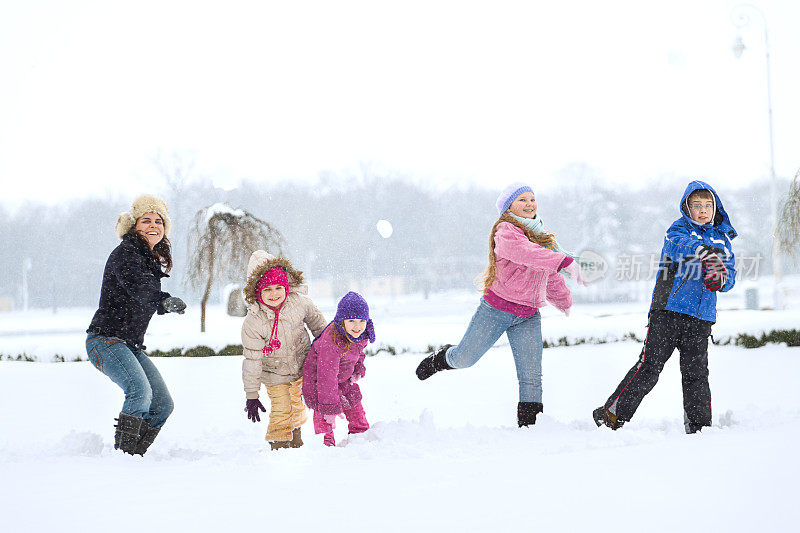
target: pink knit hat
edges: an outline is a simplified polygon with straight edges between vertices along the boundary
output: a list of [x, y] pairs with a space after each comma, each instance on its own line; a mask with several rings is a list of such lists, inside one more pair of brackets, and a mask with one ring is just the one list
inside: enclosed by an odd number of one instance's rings
[[266, 271], [259, 280], [256, 286], [256, 296], [258, 301], [265, 305], [269, 305], [261, 299], [261, 291], [266, 287], [272, 285], [280, 285], [288, 290], [288, 277], [286, 271], [282, 268], [276, 266]]
[[260, 292], [265, 287], [271, 285], [280, 285], [288, 289], [288, 277], [286, 272], [283, 268], [276, 266], [264, 272], [256, 286], [257, 291]]

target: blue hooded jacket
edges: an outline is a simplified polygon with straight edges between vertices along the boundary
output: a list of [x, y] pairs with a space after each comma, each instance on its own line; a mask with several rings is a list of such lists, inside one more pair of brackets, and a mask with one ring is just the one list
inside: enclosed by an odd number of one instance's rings
[[[695, 180], [685, 188], [680, 204], [681, 218], [677, 219], [667, 230], [661, 254], [659, 271], [653, 293], [651, 310], [667, 310], [686, 314], [712, 323], [716, 322], [716, 293], [704, 287], [701, 262], [695, 258], [696, 248], [703, 244], [711, 246], [724, 263], [727, 270], [727, 281], [719, 292], [726, 292], [733, 288], [736, 276], [735, 261], [731, 241], [737, 237], [737, 233], [734, 229], [719, 197], [712, 187], [704, 182]], [[713, 193], [715, 212], [711, 223], [699, 224], [691, 219], [686, 201], [693, 191], [706, 189]]]

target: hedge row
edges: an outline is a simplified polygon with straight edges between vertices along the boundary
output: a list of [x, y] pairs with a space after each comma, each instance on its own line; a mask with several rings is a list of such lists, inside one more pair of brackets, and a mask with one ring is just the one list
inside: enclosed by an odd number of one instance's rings
[[543, 347], [545, 348], [574, 346], [588, 344], [603, 344], [619, 342], [632, 340], [638, 342], [644, 342], [635, 333], [630, 332], [619, 338], [614, 337], [608, 338], [600, 338], [592, 337], [584, 338], [582, 337], [571, 340], [566, 337], [562, 337], [554, 341], [549, 341], [545, 339], [543, 342]]
[[[758, 337], [747, 334], [740, 334], [714, 343], [720, 345], [733, 345], [748, 348], [756, 348], [771, 344], [777, 344], [784, 343], [788, 346], [793, 347], [800, 346], [800, 330], [792, 329], [790, 330], [772, 330], [768, 333], [763, 333]], [[198, 357], [242, 355], [243, 345], [228, 345], [218, 352], [207, 346], [200, 345], [186, 350], [176, 348], [165, 352], [155, 349], [148, 354], [152, 357]], [[604, 338], [590, 337], [583, 337], [570, 339], [565, 336], [554, 341], [544, 340], [542, 344], [544, 348], [605, 344], [626, 341], [633, 341], [641, 343], [645, 340], [630, 332], [620, 337], [608, 337]], [[369, 347], [365, 350], [365, 354], [370, 357], [383, 353], [394, 356], [415, 351], [408, 348], [382, 344], [376, 347]], [[426, 352], [431, 353], [437, 350], [438, 346], [428, 345]]]
[[757, 348], [762, 347], [769, 343], [773, 344], [786, 343], [787, 346], [794, 347], [800, 346], [800, 330], [793, 329], [789, 330], [773, 330], [768, 333], [764, 333], [759, 337], [746, 334], [739, 334], [733, 339], [728, 338], [724, 344], [732, 344], [746, 348]]
[[214, 349], [204, 345], [200, 345], [189, 349], [175, 348], [167, 351], [157, 350], [152, 350], [147, 353], [151, 357], [200, 357], [223, 356], [241, 356], [243, 352], [243, 347], [241, 344], [235, 345], [231, 344], [226, 346], [219, 351], [215, 351]]
[[[800, 346], [800, 330], [794, 329], [789, 330], [772, 330], [768, 333], [762, 333], [760, 337], [747, 334], [739, 334], [734, 337], [729, 337], [719, 341], [715, 341], [714, 344], [719, 345], [734, 345], [750, 349], [762, 347], [768, 344], [779, 344], [784, 343], [790, 347], [796, 347]], [[631, 332], [621, 338], [603, 339], [598, 339], [593, 337], [573, 339], [571, 342], [567, 337], [562, 337], [554, 342], [543, 341], [544, 348], [564, 346], [572, 346], [584, 344], [605, 344], [611, 342], [615, 342], [631, 340], [638, 342], [644, 342], [635, 333]]]
[[[714, 343], [720, 345], [734, 345], [750, 349], [762, 347], [768, 344], [778, 344], [783, 343], [791, 347], [800, 347], [800, 330], [796, 329], [789, 330], [772, 330], [768, 333], [762, 333], [760, 337], [747, 334], [740, 334]], [[189, 349], [175, 348], [167, 351], [153, 350], [148, 353], [151, 357], [200, 357], [223, 356], [241, 356], [244, 348], [239, 344], [235, 345], [231, 344], [217, 351], [207, 346], [201, 345]], [[543, 340], [543, 348], [563, 347], [589, 344], [604, 344], [632, 340], [638, 342], [644, 341], [631, 332], [619, 338], [597, 338], [593, 337], [572, 339], [563, 336], [555, 341]], [[383, 353], [394, 356], [399, 354], [415, 352], [409, 348], [382, 344], [376, 347], [369, 347], [365, 350], [365, 354], [370, 357]], [[0, 353], [0, 361], [16, 361], [35, 362], [39, 358], [25, 353], [14, 355]], [[68, 360], [62, 355], [56, 354], [51, 358], [51, 362], [76, 362], [85, 360], [79, 356]], [[428, 345], [426, 352], [431, 353], [438, 350], [438, 346]]]

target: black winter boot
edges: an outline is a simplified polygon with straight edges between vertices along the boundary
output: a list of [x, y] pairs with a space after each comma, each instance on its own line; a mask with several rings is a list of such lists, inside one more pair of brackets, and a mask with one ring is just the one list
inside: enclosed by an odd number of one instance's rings
[[604, 425], [614, 430], [616, 430], [622, 427], [625, 421], [618, 418], [615, 414], [610, 412], [605, 406], [601, 406], [593, 411], [593, 419], [598, 427]]
[[453, 369], [447, 364], [445, 355], [447, 351], [453, 345], [447, 344], [440, 348], [437, 352], [423, 359], [416, 369], [416, 374], [419, 380], [426, 380], [438, 371]]
[[133, 455], [137, 452], [137, 448], [141, 427], [143, 423], [143, 419], [138, 417], [120, 413], [118, 418], [114, 419], [119, 423], [116, 424], [115, 441], [115, 449], [120, 449], [124, 452]]
[[161, 428], [155, 428], [149, 425], [147, 422], [143, 421], [141, 425], [140, 431], [135, 453], [143, 456], [158, 434]]
[[543, 412], [543, 404], [538, 402], [518, 402], [518, 426], [523, 427], [535, 424], [537, 414]]

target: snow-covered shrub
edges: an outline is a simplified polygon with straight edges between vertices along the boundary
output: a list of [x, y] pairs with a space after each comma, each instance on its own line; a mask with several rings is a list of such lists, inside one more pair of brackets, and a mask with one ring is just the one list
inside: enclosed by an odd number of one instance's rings
[[240, 344], [229, 344], [219, 351], [217, 355], [222, 356], [239, 356], [243, 355], [243, 346]]
[[201, 345], [193, 348], [187, 349], [183, 355], [186, 357], [208, 357], [217, 355], [216, 351], [208, 346]]
[[183, 355], [181, 348], [174, 348], [166, 351], [158, 350], [152, 350], [147, 354], [151, 357], [179, 357]]

